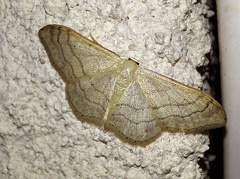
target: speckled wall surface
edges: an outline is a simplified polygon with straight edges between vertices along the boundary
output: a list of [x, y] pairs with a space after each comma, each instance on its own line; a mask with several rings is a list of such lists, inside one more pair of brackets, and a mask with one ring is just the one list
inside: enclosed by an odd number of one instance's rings
[[194, 135], [181, 133], [177, 134], [164, 132], [156, 141], [145, 147], [132, 146], [122, 142], [112, 134], [94, 126], [83, 123], [76, 118], [71, 111], [65, 97], [64, 83], [60, 77], [51, 65], [37, 35], [40, 28], [48, 24], [60, 24], [68, 26], [88, 37], [90, 33], [98, 43], [122, 56], [133, 58], [142, 66], [175, 79], [188, 85], [196, 87], [202, 87], [202, 78], [195, 68], [208, 63], [205, 55], [211, 51], [211, 41], [209, 35], [208, 17], [213, 14], [206, 5], [196, 1], [188, 0], [182, 1], [178, 0], [164, 1], [92, 1], [52, 1], [47, 3], [35, 1], [2, 1], [0, 9], [0, 41], [1, 45], [0, 52], [0, 97], [1, 103], [0, 116], [0, 172], [1, 178], [93, 178], [185, 178], [204, 178], [204, 173], [197, 163], [207, 149], [209, 141], [207, 135], [198, 134]]

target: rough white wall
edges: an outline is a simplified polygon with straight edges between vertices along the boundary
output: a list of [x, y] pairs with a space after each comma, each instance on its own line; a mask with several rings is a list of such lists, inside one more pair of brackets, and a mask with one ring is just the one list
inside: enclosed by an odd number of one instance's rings
[[208, 17], [212, 15], [204, 1], [184, 0], [155, 0], [151, 1], [127, 0], [53, 0], [48, 2], [31, 0], [25, 1], [10, 1], [0, 0], [0, 98], [1, 102], [0, 115], [0, 175], [2, 179], [10, 178], [129, 178], [153, 179], [158, 178], [181, 178], [188, 179], [205, 177], [197, 162], [208, 148], [208, 136], [200, 134], [193, 135], [165, 133], [157, 140], [144, 148], [133, 146], [123, 143], [112, 134], [94, 126], [83, 123], [75, 118], [71, 111], [65, 98], [64, 84], [60, 77], [51, 65], [37, 35], [39, 29], [43, 26], [52, 23], [66, 25], [88, 37], [90, 33], [99, 43], [122, 56], [134, 58], [143, 66], [178, 80], [186, 84], [196, 87], [202, 87], [202, 78], [195, 68], [208, 62], [205, 56], [211, 49], [210, 44], [210, 38], [208, 34]]

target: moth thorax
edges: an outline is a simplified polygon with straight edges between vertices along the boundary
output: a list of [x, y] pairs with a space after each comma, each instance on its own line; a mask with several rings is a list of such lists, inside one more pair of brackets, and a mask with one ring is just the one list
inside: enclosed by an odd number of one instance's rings
[[134, 74], [138, 67], [137, 63], [132, 60], [126, 60], [122, 65], [119, 71], [118, 80], [120, 86], [124, 87], [128, 86], [128, 85], [132, 80], [134, 76]]

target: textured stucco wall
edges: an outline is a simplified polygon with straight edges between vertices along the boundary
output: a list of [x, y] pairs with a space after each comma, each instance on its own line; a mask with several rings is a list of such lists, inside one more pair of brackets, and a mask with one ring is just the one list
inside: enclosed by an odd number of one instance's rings
[[207, 18], [213, 14], [203, 2], [188, 0], [140, 1], [136, 0], [130, 1], [125, 0], [117, 1], [108, 0], [90, 1], [78, 0], [55, 0], [47, 2], [30, 0], [26, 1], [8, 1], [0, 0], [0, 41], [1, 45], [0, 52], [0, 98], [1, 102], [0, 115], [0, 175], [2, 179], [9, 178], [141, 178], [181, 178], [188, 179], [204, 177], [204, 173], [197, 163], [208, 148], [209, 140], [207, 135], [197, 134], [174, 134], [165, 132], [159, 139], [144, 148], [130, 145], [123, 143], [112, 134], [94, 126], [83, 123], [75, 118], [71, 111], [65, 98], [64, 84], [60, 77], [51, 65], [37, 35], [39, 29], [43, 26], [52, 23], [66, 25], [87, 36], [91, 33], [98, 42], [107, 48], [125, 57], [135, 58], [142, 66], [173, 78], [191, 86], [202, 87], [202, 78], [195, 68], [208, 63], [205, 56], [211, 49]]

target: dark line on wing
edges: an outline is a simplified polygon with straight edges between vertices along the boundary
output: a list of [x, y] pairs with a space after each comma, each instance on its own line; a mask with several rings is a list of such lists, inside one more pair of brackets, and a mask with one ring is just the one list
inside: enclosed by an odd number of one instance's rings
[[105, 93], [101, 91], [96, 88], [95, 87], [93, 83], [91, 83], [91, 85], [95, 91], [96, 91], [102, 94], [105, 98], [108, 103], [109, 101], [109, 100], [107, 96], [108, 95], [103, 94]]
[[119, 102], [116, 106], [116, 107], [119, 106], [123, 106], [131, 108], [137, 111], [141, 111], [142, 109], [142, 111], [147, 109], [149, 108], [138, 108], [134, 107], [129, 104], [125, 104], [123, 103], [119, 104]]
[[[151, 108], [156, 111], [157, 110], [161, 110], [161, 108], [169, 106], [175, 106], [179, 107], [180, 106], [184, 107], [186, 105], [190, 105], [196, 103], [196, 101], [200, 100], [200, 99], [205, 96], [202, 96], [204, 95], [199, 96], [195, 99], [197, 100], [189, 103], [181, 104], [168, 104], [157, 107], [157, 106]], [[208, 102], [207, 102], [205, 107], [201, 110], [195, 111], [187, 115], [170, 115], [163, 118], [161, 119], [165, 119], [171, 117], [179, 117], [183, 118], [185, 117], [189, 117], [197, 113], [199, 113], [203, 112], [208, 108], [210, 103], [212, 102], [210, 101]], [[123, 104], [118, 104], [115, 106], [123, 106], [131, 108], [137, 111], [144, 110], [148, 108], [136, 108], [128, 104], [125, 104], [121, 103]]]
[[156, 106], [152, 108], [154, 109], [158, 109], [163, 107], [172, 106], [179, 106], [177, 107], [183, 106], [184, 108], [184, 106], [193, 104], [197, 103], [197, 101], [201, 99], [201, 98], [205, 96], [203, 95], [198, 95], [198, 96], [195, 100], [194, 102], [194, 100], [191, 102], [186, 101], [186, 103], [172, 104], [165, 104], [161, 106]]
[[209, 106], [210, 102], [207, 102], [206, 108], [205, 106], [202, 110], [195, 111], [187, 115], [182, 115], [184, 116], [178, 115], [170, 115], [160, 119], [162, 119], [162, 120], [166, 119], [170, 117], [181, 117], [182, 118], [189, 117], [197, 113], [200, 113], [205, 111]]
[[130, 137], [132, 136], [128, 137], [121, 131], [121, 129], [114, 125], [110, 123], [109, 125], [114, 128], [115, 128], [116, 132], [117, 131], [122, 135], [128, 140], [130, 140], [134, 142], [144, 143], [153, 139], [157, 137], [155, 136], [158, 136], [162, 131], [161, 130], [155, 135], [147, 139], [142, 141], [140, 140], [135, 140]]
[[[68, 40], [67, 41], [69, 45], [71, 51], [74, 57], [77, 57], [75, 58], [79, 60], [78, 61], [80, 64], [83, 74], [86, 75], [86, 74], [83, 63], [82, 62], [80, 58], [75, 54], [71, 45], [70, 44], [70, 39], [69, 41], [70, 37], [69, 39], [69, 33], [68, 34]], [[69, 32], [69, 30], [67, 31]]]
[[[185, 107], [183, 106], [188, 105], [196, 103], [197, 100], [198, 101], [201, 97], [205, 97], [203, 96], [198, 96], [196, 99], [196, 101], [185, 103], [183, 104], [184, 103], [176, 104], [167, 104], [160, 106], [158, 106], [150, 107], [155, 110], [159, 109], [163, 107], [172, 106], [179, 106], [177, 107], [181, 106]], [[124, 106], [137, 110], [143, 110], [148, 108], [137, 108], [132, 106], [128, 104], [120, 103], [122, 104], [118, 104], [115, 106]], [[147, 100], [149, 98], [145, 96]]]
[[[101, 119], [96, 117], [97, 116], [92, 116], [84, 114], [81, 113], [78, 109], [72, 102], [73, 101], [69, 100], [67, 101], [71, 104], [69, 105], [74, 107], [74, 112], [75, 110], [78, 114], [79, 112], [78, 116], [79, 114], [83, 117], [86, 116], [90, 118], [96, 119], [102, 121], [102, 117]], [[68, 96], [70, 96], [69, 93]]]
[[124, 114], [116, 113], [111, 115], [114, 116], [121, 116], [131, 123], [133, 123], [137, 125], [143, 123], [148, 123], [153, 121], [156, 119], [146, 121], [142, 121], [136, 122], [132, 121], [125, 116]]
[[81, 87], [80, 82], [78, 82], [78, 85], [79, 87], [82, 91], [86, 100], [90, 102], [89, 103], [97, 105], [101, 107], [104, 112], [106, 112], [106, 111], [102, 105], [94, 102], [91, 102], [87, 97], [84, 89], [82, 88]]
[[[67, 61], [63, 51], [63, 49], [62, 45], [59, 40], [60, 40], [61, 32], [61, 27], [56, 28], [58, 29], [57, 40], [60, 50], [61, 53], [64, 61], [69, 65], [72, 70], [72, 73], [75, 77], [76, 79], [77, 77], [74, 73], [73, 66]], [[62, 67], [58, 67], [60, 71], [61, 70], [62, 71]], [[52, 29], [51, 28], [52, 36], [54, 33]], [[69, 37], [68, 32], [67, 34], [68, 39]], [[61, 73], [64, 74], [63, 72]]]

